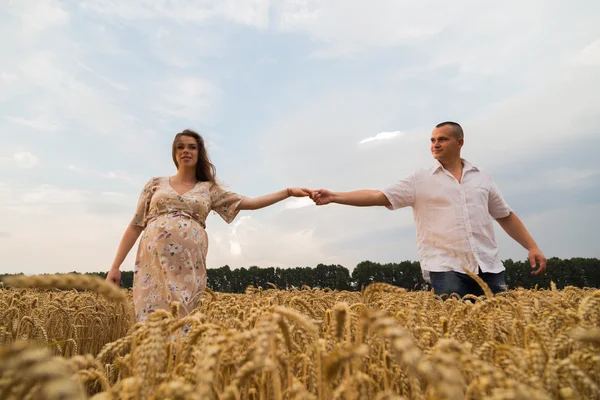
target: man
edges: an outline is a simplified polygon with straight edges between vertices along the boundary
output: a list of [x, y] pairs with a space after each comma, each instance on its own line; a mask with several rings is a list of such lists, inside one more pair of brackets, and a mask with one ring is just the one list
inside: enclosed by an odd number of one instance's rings
[[532, 268], [540, 267], [531, 274], [541, 275], [546, 267], [546, 259], [520, 220], [503, 198], [491, 175], [461, 157], [460, 153], [464, 143], [464, 134], [461, 126], [454, 122], [442, 122], [432, 131], [430, 148], [435, 162], [431, 168], [417, 170], [403, 179], [381, 190], [360, 190], [348, 192], [332, 192], [324, 189], [313, 191], [311, 197], [317, 205], [335, 203], [356, 206], [383, 206], [392, 210], [412, 206], [416, 226], [418, 251], [424, 278], [431, 283], [436, 294], [449, 296], [453, 293], [463, 296], [467, 294], [482, 295], [482, 291], [478, 284], [463, 271], [462, 267], [478, 275], [483, 279], [494, 293], [506, 291], [504, 267], [500, 259], [493, 228], [493, 218], [516, 241], [529, 251], [528, 257]]

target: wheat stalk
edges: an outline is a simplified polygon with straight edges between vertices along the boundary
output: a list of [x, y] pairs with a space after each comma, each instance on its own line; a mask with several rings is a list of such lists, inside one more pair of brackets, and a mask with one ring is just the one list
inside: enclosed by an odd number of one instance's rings
[[100, 294], [109, 300], [122, 301], [126, 300], [126, 294], [124, 290], [119, 289], [113, 284], [107, 282], [99, 277], [95, 276], [75, 274], [55, 274], [51, 275], [13, 276], [4, 277], [4, 281], [8, 287], [33, 288], [39, 288], [50, 289], [54, 288], [63, 289], [70, 289], [89, 290]]

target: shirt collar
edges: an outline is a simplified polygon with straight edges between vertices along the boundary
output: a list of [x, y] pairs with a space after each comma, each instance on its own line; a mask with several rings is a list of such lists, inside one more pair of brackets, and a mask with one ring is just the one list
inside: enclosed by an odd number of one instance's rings
[[[461, 162], [462, 161], [464, 166], [464, 170], [463, 173], [465, 173], [470, 170], [479, 171], [479, 169], [470, 162], [467, 160], [463, 158], [461, 158]], [[435, 160], [434, 164], [431, 168], [431, 175], [435, 174], [438, 170], [443, 169], [444, 169], [441, 163], [437, 160]]]

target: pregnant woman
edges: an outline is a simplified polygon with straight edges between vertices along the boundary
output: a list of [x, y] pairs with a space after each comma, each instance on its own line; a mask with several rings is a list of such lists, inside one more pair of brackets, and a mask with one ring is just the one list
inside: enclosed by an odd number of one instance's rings
[[136, 321], [142, 322], [157, 309], [169, 309], [171, 301], [180, 302], [180, 316], [188, 315], [197, 305], [199, 298], [198, 294], [205, 290], [207, 282], [206, 259], [208, 248], [208, 239], [206, 231], [206, 218], [210, 211], [215, 211], [228, 223], [232, 222], [241, 210], [255, 210], [269, 206], [289, 197], [304, 197], [310, 195], [310, 190], [303, 188], [290, 188], [256, 198], [248, 198], [227, 190], [217, 184], [214, 164], [210, 162], [202, 136], [191, 130], [184, 130], [175, 136], [172, 147], [172, 157], [178, 172], [172, 177], [154, 177], [147, 182], [141, 192], [134, 217], [124, 233], [112, 266], [106, 279], [118, 285], [121, 277], [119, 268], [138, 238], [142, 234], [136, 257], [134, 272], [133, 293]]

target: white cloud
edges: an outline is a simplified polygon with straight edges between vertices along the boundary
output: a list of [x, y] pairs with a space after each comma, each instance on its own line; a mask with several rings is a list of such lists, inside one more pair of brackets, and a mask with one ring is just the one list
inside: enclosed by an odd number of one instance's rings
[[251, 216], [239, 216], [236, 221], [232, 224], [232, 227], [230, 231], [230, 235], [231, 237], [235, 237], [237, 233], [237, 230], [239, 226], [248, 222], [251, 218]]
[[[370, 3], [359, 0], [286, 0], [273, 4], [275, 25], [280, 31], [306, 34], [320, 46], [312, 54], [319, 57], [343, 57], [363, 61], [379, 49], [396, 48], [398, 52], [406, 51], [422, 60], [416, 67], [421, 71], [456, 68], [460, 74], [447, 78], [447, 82], [466, 89], [479, 80], [491, 77], [501, 77], [510, 82], [520, 82], [531, 85], [565, 66], [565, 60], [572, 56], [573, 45], [583, 45], [588, 35], [600, 33], [595, 20], [600, 10], [600, 3], [590, 0], [575, 8], [568, 3], [535, 0], [525, 3], [515, 0], [493, 3], [483, 7], [475, 0], [460, 0], [449, 2], [426, 0], [417, 3], [410, 0], [381, 0], [375, 7]], [[406, 68], [412, 61], [404, 57], [396, 64], [396, 70]]]
[[100, 15], [117, 18], [128, 21], [143, 20], [159, 20], [164, 19], [176, 21], [183, 23], [203, 23], [210, 20], [222, 19], [258, 28], [266, 28], [268, 24], [269, 4], [268, 0], [250, 0], [246, 1], [226, 0], [215, 2], [204, 0], [192, 2], [184, 0], [133, 0], [125, 2], [115, 3], [100, 2], [91, 0], [87, 0], [81, 3], [81, 7]]
[[[50, 207], [37, 204], [28, 204], [24, 206], [0, 208], [0, 217], [5, 231], [10, 231], [10, 236], [0, 241], [0, 251], [3, 255], [3, 272], [8, 273], [22, 272], [27, 273], [48, 273], [78, 271], [85, 272], [108, 271], [116, 252], [122, 235], [129, 221], [122, 216], [104, 215], [87, 212], [84, 206], [73, 202], [69, 204], [54, 204]], [[129, 253], [123, 264], [122, 270], [132, 270], [135, 257], [135, 249]]]
[[574, 65], [585, 66], [600, 66], [600, 38], [594, 41], [585, 47], [578, 56], [574, 59]]
[[369, 3], [361, 1], [337, 0], [320, 2], [315, 0], [307, 1], [287, 0], [273, 5], [276, 11], [276, 26], [283, 31], [298, 31], [303, 32], [324, 45], [315, 54], [319, 56], [352, 56], [370, 47], [384, 48], [406, 44], [431, 37], [442, 31], [451, 19], [458, 15], [462, 8], [449, 4], [436, 2], [435, 6], [429, 1], [425, 1], [416, 8], [413, 2], [392, 0], [379, 1], [376, 7]]
[[111, 180], [120, 181], [131, 184], [135, 184], [134, 180], [131, 176], [126, 173], [122, 171], [96, 171], [88, 169], [72, 164], [68, 164], [63, 167], [79, 175], [87, 175], [101, 178]]
[[46, 30], [67, 24], [69, 21], [69, 13], [62, 9], [58, 0], [43, 0], [35, 2], [35, 7], [26, 2], [12, 1], [4, 10], [11, 14], [20, 21], [23, 35], [28, 38], [33, 36], [42, 34]]
[[17, 77], [16, 75], [5, 71], [2, 71], [0, 74], [0, 81], [9, 83], [12, 82], [16, 81]]
[[24, 168], [28, 168], [28, 169], [36, 167], [39, 163], [39, 158], [29, 152], [20, 152], [13, 155], [13, 158], [19, 167]]
[[118, 90], [123, 91], [129, 91], [129, 88], [123, 84], [122, 84], [111, 79], [97, 72], [83, 63], [79, 62], [77, 62], [77, 64], [87, 71], [99, 78], [110, 85], [112, 87]]
[[[84, 175], [89, 176], [94, 178], [100, 178], [115, 181], [119, 181], [134, 185], [139, 186], [141, 182], [136, 182], [128, 173], [121, 171], [98, 171], [83, 167], [72, 164], [63, 165], [63, 169], [64, 168], [75, 173], [79, 175]], [[111, 193], [110, 191], [105, 193]]]
[[236, 256], [238, 256], [242, 254], [242, 249], [239, 243], [234, 241], [231, 241], [230, 244], [230, 251], [231, 255]]
[[[239, 227], [251, 223], [251, 216], [239, 216], [233, 223], [229, 231], [229, 252], [232, 256], [237, 257], [242, 256], [242, 246], [237, 238], [239, 237], [238, 232]], [[222, 242], [222, 241], [220, 236], [216, 242], [219, 246]]]
[[297, 209], [307, 207], [315, 205], [314, 204], [313, 200], [309, 197], [304, 197], [300, 198], [291, 198], [287, 200], [284, 204], [284, 208], [287, 209]]
[[[591, 127], [600, 121], [598, 110], [589, 105], [595, 103], [597, 95], [595, 88], [600, 82], [600, 69], [586, 74], [573, 70], [552, 76], [544, 86], [525, 91], [499, 102], [482, 114], [475, 116], [462, 124], [465, 131], [465, 153], [474, 159], [481, 160], [490, 165], [506, 163], [506, 153], [515, 158], [524, 157], [533, 152], [538, 154], [559, 148], [569, 141], [580, 140], [585, 137], [594, 135], [596, 130]], [[495, 141], [492, 153], [487, 140], [500, 139]]]
[[8, 184], [4, 182], [0, 182], [0, 199], [7, 197], [11, 194], [12, 191]]
[[[536, 241], [546, 257], [556, 257], [560, 258], [583, 257], [600, 258], [600, 249], [597, 245], [596, 227], [600, 224], [600, 203], [575, 207], [563, 207], [551, 210], [543, 211], [523, 220], [528, 230]], [[503, 259], [510, 258], [514, 260], [525, 260], [528, 252], [496, 226], [497, 239]]]
[[16, 124], [19, 124], [36, 130], [50, 132], [55, 132], [59, 128], [56, 122], [43, 117], [37, 117], [32, 119], [28, 119], [19, 117], [6, 117], [6, 119]]
[[161, 38], [167, 37], [171, 35], [170, 31], [164, 27], [162, 26], [161, 26], [156, 33], [156, 35], [155, 36], [160, 39]]
[[559, 167], [547, 171], [544, 180], [546, 184], [557, 185], [568, 187], [575, 187], [585, 185], [593, 185], [594, 183], [599, 181], [600, 175], [600, 169], [586, 169], [567, 167]]
[[[1, 44], [0, 49], [16, 56], [9, 60], [8, 65], [13, 74], [18, 76], [18, 84], [2, 85], [4, 89], [1, 98], [11, 98], [11, 108], [6, 108], [6, 120], [14, 124], [42, 131], [55, 132], [59, 131], [66, 132], [76, 130], [83, 135], [103, 134], [117, 136], [122, 140], [143, 130], [142, 122], [129, 112], [132, 110], [125, 106], [121, 98], [113, 97], [114, 90], [105, 89], [115, 87], [122, 89], [117, 82], [110, 81], [112, 86], [107, 85], [105, 79], [95, 84], [89, 73], [78, 66], [79, 59], [91, 57], [76, 44], [76, 39], [69, 36], [65, 31], [47, 32], [47, 39], [57, 45], [45, 46], [42, 51], [36, 45], [30, 45], [21, 40], [22, 48], [12, 48], [10, 44]], [[18, 114], [9, 109], [19, 110]]]
[[18, 78], [16, 74], [10, 72], [4, 71], [0, 71], [0, 101], [6, 101], [10, 96], [11, 92], [13, 92], [17, 86], [18, 82]]
[[121, 172], [114, 171], [110, 171], [108, 172], [99, 174], [104, 178], [107, 179], [111, 179], [118, 180], [129, 183], [133, 182], [132, 178], [125, 174]]
[[[251, 211], [244, 211], [237, 217], [241, 219], [233, 223], [231, 227], [225, 224], [218, 218], [209, 218], [207, 222], [209, 234], [212, 238], [209, 247], [207, 263], [209, 267], [219, 267], [226, 264], [234, 268], [256, 265], [263, 267], [272, 266], [298, 266], [315, 265], [329, 257], [322, 244], [318, 240], [314, 240], [310, 227], [312, 223], [309, 216], [314, 210], [303, 209], [285, 210], [278, 212], [276, 208]], [[219, 240], [219, 236], [230, 236], [228, 241]], [[297, 223], [303, 219], [306, 223]]]
[[137, 199], [133, 199], [129, 196], [123, 193], [115, 192], [102, 192], [101, 195], [103, 200], [110, 203], [117, 204], [135, 204], [132, 202], [136, 200]]
[[287, 185], [294, 181], [294, 185], [342, 190], [351, 190], [382, 185], [396, 179], [398, 174], [415, 165], [426, 157], [430, 158], [428, 151], [428, 138], [422, 137], [422, 133], [406, 135], [400, 146], [396, 140], [390, 140], [387, 146], [368, 146], [364, 150], [356, 145], [364, 138], [364, 132], [379, 130], [385, 122], [391, 120], [405, 102], [396, 100], [391, 93], [380, 93], [375, 90], [333, 90], [315, 99], [311, 99], [302, 107], [298, 107], [295, 111], [275, 120], [265, 128], [257, 143], [257, 148], [262, 166], [273, 178]]
[[359, 144], [362, 144], [374, 141], [388, 140], [400, 136], [402, 133], [399, 131], [394, 131], [392, 132], [383, 132], [379, 133], [375, 136], [366, 138], [360, 141]]
[[83, 174], [85, 173], [84, 170], [72, 164], [70, 164], [66, 166], [67, 169], [71, 171], [79, 174]]
[[242, 27], [264, 30], [269, 26], [269, 0], [226, 0], [215, 2], [204, 0], [193, 2], [185, 0], [154, 1], [146, 0], [134, 0], [119, 4], [93, 1], [86, 1], [81, 4], [82, 11], [115, 26], [125, 26], [148, 39], [145, 43], [151, 54], [170, 67], [187, 68], [202, 66], [203, 57], [221, 58], [226, 47], [226, 40], [230, 31]]
[[22, 196], [23, 203], [34, 204], [59, 204], [63, 205], [74, 204], [82, 204], [89, 200], [89, 192], [84, 190], [74, 189], [64, 189], [48, 184], [44, 184], [27, 191]]
[[200, 78], [187, 76], [168, 79], [159, 86], [162, 93], [161, 97], [164, 101], [160, 109], [161, 113], [167, 116], [196, 121], [205, 121], [210, 120], [214, 113], [214, 104], [217, 99], [218, 91], [216, 87], [209, 82]]

